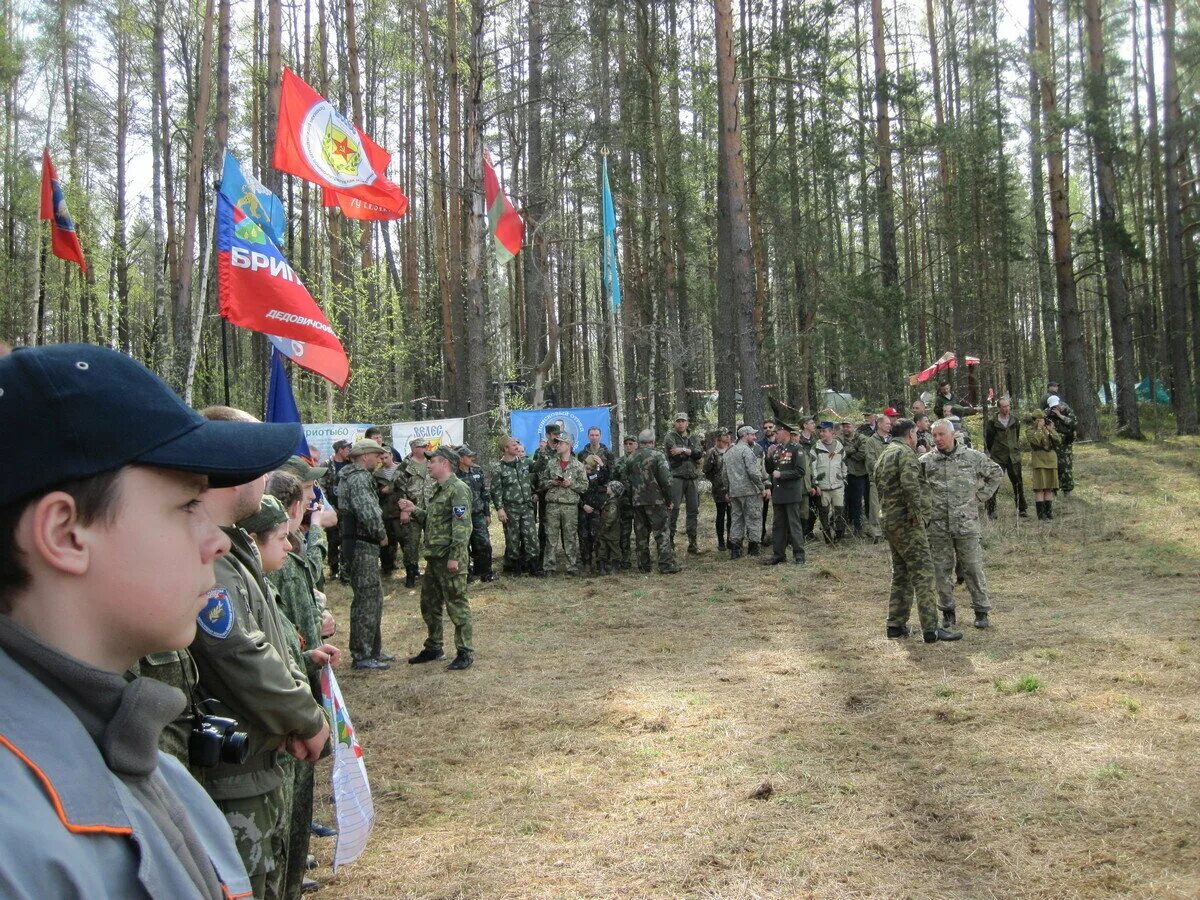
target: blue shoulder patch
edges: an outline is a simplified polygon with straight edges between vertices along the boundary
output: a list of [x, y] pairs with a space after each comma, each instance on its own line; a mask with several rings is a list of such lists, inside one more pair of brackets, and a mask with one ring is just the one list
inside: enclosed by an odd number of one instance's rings
[[207, 603], [197, 618], [197, 624], [205, 632], [216, 639], [225, 639], [231, 633], [235, 619], [234, 609], [227, 591], [222, 588], [215, 588], [207, 594]]
[[456, 519], [463, 519], [466, 517], [467, 507], [465, 506], [453, 506], [453, 514]]

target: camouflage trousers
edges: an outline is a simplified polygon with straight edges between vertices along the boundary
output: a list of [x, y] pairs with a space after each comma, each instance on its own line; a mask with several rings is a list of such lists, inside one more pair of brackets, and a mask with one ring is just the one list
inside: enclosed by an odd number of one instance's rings
[[399, 541], [405, 567], [418, 567], [420, 560], [419, 552], [422, 530], [421, 525], [413, 518], [408, 522], [401, 522], [399, 529]]
[[1074, 489], [1073, 470], [1073, 445], [1065, 444], [1057, 449], [1057, 457], [1059, 480], [1059, 487], [1064, 494], [1068, 494]]
[[492, 574], [492, 548], [487, 513], [472, 513], [472, 530], [469, 542], [469, 550], [471, 557], [471, 572], [474, 576], [479, 577]]
[[[622, 561], [621, 532], [622, 520], [619, 512], [617, 516], [613, 517], [610, 521], [604, 521], [602, 515], [596, 538], [595, 555], [595, 560], [598, 564], [602, 563], [611, 566], [618, 565]], [[615, 501], [610, 499], [610, 503]]]
[[758, 494], [744, 496], [730, 497], [731, 519], [729, 529], [729, 542], [735, 544], [741, 544], [745, 538], [755, 544], [760, 543], [763, 529], [762, 516], [762, 501]]
[[387, 545], [380, 548], [381, 568], [382, 574], [387, 575], [396, 569], [397, 557], [401, 547], [401, 523], [399, 518], [384, 518], [383, 522], [388, 540]]
[[634, 535], [638, 564], [642, 571], [651, 571], [651, 561], [649, 541], [652, 534], [656, 549], [659, 569], [663, 573], [678, 572], [678, 566], [673, 549], [670, 544], [668, 533], [667, 511], [664, 505], [634, 506]]
[[351, 604], [349, 646], [353, 661], [376, 658], [381, 651], [381, 622], [383, 603], [383, 592], [380, 573], [380, 546], [357, 540], [350, 568], [350, 578], [353, 597]]
[[513, 506], [504, 508], [509, 521], [503, 524], [505, 540], [504, 564], [506, 571], [514, 574], [521, 571], [522, 563], [528, 572], [536, 569], [539, 557], [538, 532], [532, 504], [522, 507]]
[[214, 800], [225, 816], [233, 835], [238, 851], [247, 870], [256, 900], [282, 900], [285, 895], [284, 887], [288, 856], [291, 811], [287, 801], [290, 790], [281, 785], [267, 793], [247, 798]]
[[672, 477], [671, 484], [671, 492], [672, 508], [670, 512], [670, 537], [673, 543], [676, 532], [680, 510], [686, 503], [686, 518], [685, 523], [686, 533], [690, 539], [696, 537], [698, 528], [699, 493], [696, 479]]
[[634, 521], [634, 508], [628, 497], [624, 496], [620, 499], [620, 519], [619, 542], [621, 556], [620, 561], [625, 568], [631, 564], [631, 550]]
[[598, 538], [600, 529], [601, 509], [595, 509], [590, 513], [583, 512], [582, 504], [579, 508], [578, 527], [581, 563], [586, 567], [592, 565], [596, 560]]
[[844, 499], [844, 488], [823, 490], [817, 501], [816, 506], [823, 533], [826, 540], [840, 539], [844, 536], [846, 529], [846, 523]]
[[290, 758], [290, 767], [294, 771], [290, 794], [290, 831], [284, 890], [289, 900], [300, 896], [302, 885], [307, 869], [307, 860], [310, 844], [314, 796], [314, 769], [311, 764]]
[[960, 568], [972, 600], [972, 608], [978, 612], [985, 612], [991, 608], [983, 562], [983, 556], [979, 534], [953, 535], [943, 528], [930, 528], [928, 532], [929, 544], [935, 572], [938, 594], [938, 607], [944, 611], [955, 611], [954, 591], [957, 579], [956, 565]]
[[579, 565], [578, 506], [574, 504], [560, 503], [546, 503], [545, 539], [543, 563], [545, 571], [549, 574], [558, 574], [560, 569], [564, 569], [566, 574], [577, 574]]
[[466, 561], [460, 562], [459, 571], [453, 574], [448, 571], [446, 558], [429, 557], [426, 561], [426, 570], [422, 585], [420, 603], [422, 616], [427, 628], [426, 649], [441, 650], [443, 643], [443, 608], [455, 627], [455, 644], [458, 651], [473, 652], [473, 639], [472, 615], [466, 591], [467, 583]]
[[891, 626], [903, 626], [908, 623], [915, 594], [922, 631], [932, 631], [938, 627], [934, 571], [927, 532], [919, 525], [889, 527], [885, 532], [891, 552], [892, 577], [887, 624]]

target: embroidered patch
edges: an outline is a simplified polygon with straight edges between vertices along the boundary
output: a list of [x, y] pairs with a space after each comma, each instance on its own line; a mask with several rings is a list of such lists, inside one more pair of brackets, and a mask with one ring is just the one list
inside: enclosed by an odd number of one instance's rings
[[453, 506], [453, 514], [456, 519], [463, 519], [466, 517], [467, 507], [465, 506]]
[[205, 607], [197, 617], [197, 624], [205, 632], [216, 639], [225, 639], [231, 633], [235, 619], [234, 609], [227, 591], [222, 588], [216, 588], [207, 593], [207, 603]]

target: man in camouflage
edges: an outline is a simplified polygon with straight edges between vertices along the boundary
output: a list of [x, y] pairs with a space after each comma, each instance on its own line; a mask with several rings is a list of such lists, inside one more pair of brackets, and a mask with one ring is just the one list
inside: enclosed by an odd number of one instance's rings
[[621, 559], [620, 537], [621, 517], [620, 500], [625, 492], [625, 486], [621, 481], [614, 480], [608, 482], [605, 490], [607, 497], [601, 510], [596, 553], [598, 574], [603, 575], [619, 571]]
[[652, 534], [656, 547], [660, 573], [673, 574], [681, 571], [669, 541], [667, 512], [671, 505], [671, 477], [665, 456], [655, 448], [655, 436], [653, 430], [645, 429], [638, 436], [639, 449], [628, 459], [625, 469], [625, 482], [633, 504], [635, 545], [640, 572], [647, 573], [651, 571], [649, 540]]
[[621, 553], [620, 566], [621, 570], [629, 570], [631, 563], [631, 548], [634, 517], [634, 509], [628, 483], [627, 470], [628, 462], [638, 447], [636, 438], [632, 435], [626, 435], [623, 439], [622, 444], [624, 454], [614, 465], [613, 478], [622, 482], [626, 489], [619, 495], [619, 536]]
[[[327, 464], [326, 471], [320, 480], [322, 489], [331, 509], [338, 509], [337, 485], [338, 477], [342, 469], [349, 465], [349, 453], [352, 442], [345, 440], [338, 440], [333, 443], [333, 453]], [[341, 534], [339, 526], [335, 525], [326, 529], [328, 545], [328, 562], [331, 578], [339, 578], [345, 584], [348, 580], [348, 573], [341, 571]]]
[[561, 432], [552, 442], [557, 452], [556, 459], [542, 468], [540, 486], [544, 493], [545, 511], [545, 544], [543, 548], [543, 565], [547, 574], [578, 575], [580, 558], [579, 550], [578, 521], [580, 500], [587, 487], [588, 481], [585, 467], [572, 455], [571, 436]]
[[1058, 460], [1059, 487], [1065, 495], [1069, 495], [1074, 489], [1073, 472], [1073, 447], [1076, 437], [1078, 424], [1076, 415], [1072, 409], [1057, 396], [1051, 396], [1047, 401], [1045, 417], [1047, 424], [1053, 424], [1061, 439], [1061, 445], [1056, 448]]
[[454, 625], [457, 655], [447, 668], [451, 670], [467, 669], [473, 664], [473, 634], [471, 610], [466, 592], [466, 583], [471, 529], [470, 514], [472, 499], [470, 490], [465, 483], [452, 474], [458, 463], [458, 453], [446, 446], [440, 446], [429, 462], [429, 473], [435, 486], [425, 507], [418, 507], [406, 499], [401, 507], [425, 526], [426, 573], [421, 592], [421, 613], [427, 627], [427, 638], [422, 650], [408, 660], [411, 665], [443, 660], [443, 607]]
[[866, 465], [866, 444], [867, 436], [854, 428], [853, 423], [847, 420], [841, 423], [841, 439], [846, 465], [846, 484], [845, 493], [846, 515], [856, 537], [861, 537], [864, 519], [864, 507], [869, 494], [869, 477]]
[[519, 443], [509, 435], [501, 439], [502, 456], [492, 467], [491, 497], [505, 534], [505, 572], [514, 575], [527, 574], [532, 576], [541, 574], [540, 552], [534, 515], [534, 495], [529, 460], [518, 455]]
[[354, 669], [380, 670], [389, 668], [390, 655], [383, 652], [381, 644], [381, 625], [383, 594], [380, 570], [380, 547], [388, 541], [374, 483], [373, 473], [385, 451], [377, 442], [364, 439], [356, 442], [351, 449], [351, 464], [342, 471], [338, 481], [339, 515], [342, 534], [344, 561], [349, 566], [352, 592], [351, 617], [349, 644]]
[[713, 446], [704, 453], [702, 469], [705, 476], [710, 482], [712, 496], [716, 510], [716, 518], [715, 527], [719, 551], [727, 550], [726, 535], [730, 521], [729, 488], [724, 472], [724, 459], [732, 443], [732, 436], [729, 428], [721, 427], [716, 433]]
[[393, 448], [387, 448], [384, 453], [381, 465], [373, 473], [385, 527], [387, 542], [381, 549], [381, 570], [383, 575], [388, 575], [395, 571], [397, 555], [401, 545], [401, 536], [402, 518], [398, 502], [404, 495], [404, 482], [397, 451]]
[[557, 439], [562, 432], [561, 426], [554, 421], [545, 425], [543, 439], [530, 458], [530, 469], [535, 495], [535, 504], [538, 526], [539, 570], [545, 573], [546, 522], [547, 512], [545, 498], [545, 490], [542, 484], [542, 477], [549, 464], [557, 459]]
[[962, 634], [938, 626], [933, 565], [926, 528], [932, 514], [930, 494], [922, 478], [921, 465], [915, 453], [916, 439], [914, 421], [899, 418], [892, 426], [893, 439], [880, 456], [874, 468], [873, 481], [880, 501], [882, 529], [891, 550], [892, 578], [886, 634], [889, 639], [909, 636], [908, 622], [915, 593], [925, 643], [960, 640]]
[[749, 538], [747, 555], [758, 556], [761, 532], [762, 501], [770, 497], [763, 461], [756, 443], [756, 431], [752, 426], [744, 425], [737, 430], [738, 441], [723, 457], [723, 474], [727, 484], [730, 503], [729, 549], [731, 560], [742, 557], [744, 539]]
[[689, 416], [685, 411], [676, 414], [673, 431], [669, 432], [664, 442], [664, 449], [671, 475], [670, 541], [673, 550], [680, 509], [686, 504], [686, 530], [688, 538], [687, 552], [694, 555], [700, 552], [697, 542], [699, 494], [697, 484], [699, 473], [697, 464], [701, 461], [703, 454], [700, 437], [689, 432]]
[[[403, 479], [403, 498], [419, 506], [426, 504], [433, 491], [433, 485], [428, 470], [427, 452], [429, 440], [415, 436], [410, 442], [410, 454], [401, 465], [398, 477]], [[406, 519], [402, 513], [401, 517], [400, 535], [406, 574], [404, 587], [415, 587], [419, 572], [419, 555], [421, 535], [421, 524], [410, 517]]]
[[475, 464], [475, 453], [468, 445], [458, 447], [457, 477], [468, 485], [472, 495], [471, 515], [472, 531], [469, 543], [471, 562], [468, 581], [477, 578], [485, 582], [491, 582], [494, 578], [492, 563], [493, 555], [489, 532], [490, 520], [490, 496], [482, 468]]
[[981, 543], [980, 504], [991, 499], [999, 487], [1003, 472], [999, 465], [983, 453], [957, 444], [951, 423], [943, 419], [934, 423], [932, 430], [936, 448], [920, 457], [922, 476], [932, 493], [932, 515], [927, 529], [944, 624], [948, 627], [956, 623], [954, 591], [956, 562], [961, 564], [962, 574], [972, 598], [976, 628], [989, 627], [988, 614], [991, 607], [984, 570]]

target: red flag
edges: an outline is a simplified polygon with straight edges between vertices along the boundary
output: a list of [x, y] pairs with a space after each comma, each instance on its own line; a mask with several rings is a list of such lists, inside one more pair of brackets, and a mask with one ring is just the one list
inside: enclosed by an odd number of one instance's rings
[[[389, 209], [344, 193], [327, 188], [322, 188], [322, 204], [324, 208], [340, 208], [345, 216], [352, 219], [378, 221], [389, 221], [401, 218], [403, 213], [398, 214]], [[408, 202], [405, 197], [405, 210]]]
[[59, 180], [47, 149], [44, 149], [41, 184], [40, 219], [51, 221], [51, 248], [55, 256], [63, 260], [75, 262], [83, 272], [87, 272], [87, 266], [74, 224], [69, 214]]
[[511, 201], [503, 191], [489, 155], [486, 149], [483, 154], [483, 177], [485, 200], [488, 211], [490, 230], [496, 242], [496, 252], [501, 264], [506, 263], [519, 253], [523, 243], [524, 231], [524, 223]]
[[391, 156], [288, 68], [283, 71], [273, 163], [275, 168], [335, 191], [339, 194], [387, 210], [393, 219], [402, 216], [408, 208], [408, 200], [399, 187], [383, 176]]
[[233, 324], [303, 345], [299, 355], [306, 358], [302, 365], [343, 387], [348, 379], [348, 362], [343, 348], [328, 320], [283, 255], [261, 228], [223, 195], [218, 192], [217, 203], [218, 276], [219, 307], [221, 315]]

